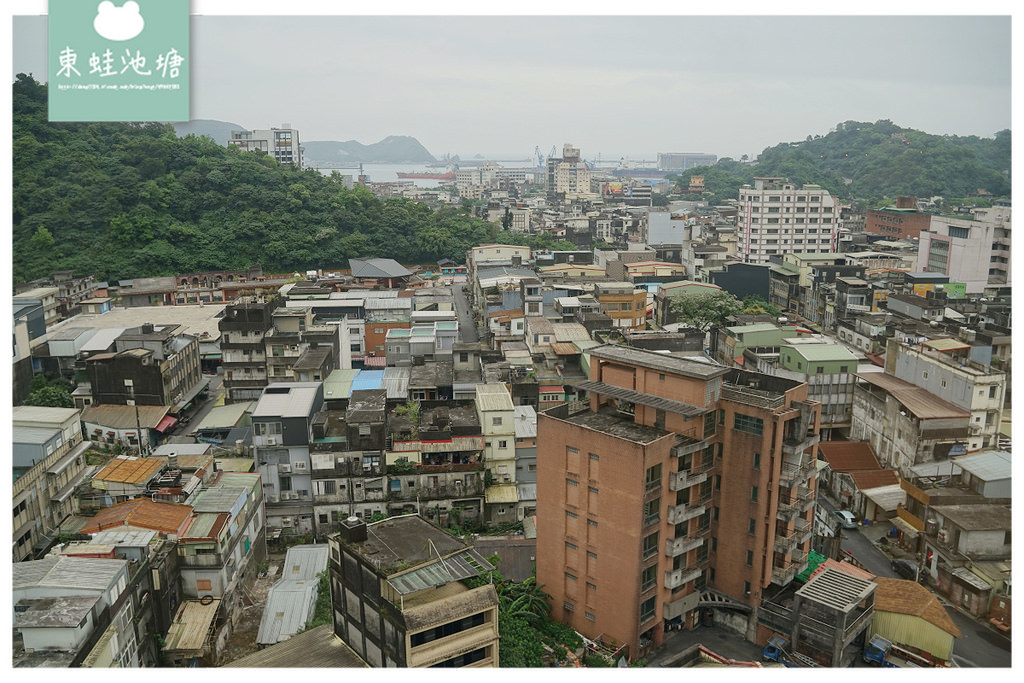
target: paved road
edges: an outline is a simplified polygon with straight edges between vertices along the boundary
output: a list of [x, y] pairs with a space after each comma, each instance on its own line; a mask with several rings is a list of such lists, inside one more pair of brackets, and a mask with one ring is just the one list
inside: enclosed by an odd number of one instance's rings
[[466, 294], [461, 285], [456, 285], [453, 287], [454, 293], [454, 299], [459, 322], [461, 341], [469, 343], [479, 343], [479, 335], [476, 322], [475, 322], [472, 311], [467, 300]]

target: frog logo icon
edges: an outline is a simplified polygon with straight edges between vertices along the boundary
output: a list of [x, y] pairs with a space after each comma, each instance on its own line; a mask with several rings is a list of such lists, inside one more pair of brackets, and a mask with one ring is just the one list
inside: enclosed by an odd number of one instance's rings
[[121, 7], [116, 7], [110, 0], [105, 0], [98, 5], [98, 12], [93, 22], [94, 29], [103, 38], [114, 41], [125, 41], [136, 37], [142, 32], [145, 22], [140, 12], [138, 3], [130, 0]]

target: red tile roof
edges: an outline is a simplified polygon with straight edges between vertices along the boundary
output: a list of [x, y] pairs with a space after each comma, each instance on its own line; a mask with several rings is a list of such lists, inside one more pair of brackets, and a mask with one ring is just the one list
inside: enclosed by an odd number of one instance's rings
[[121, 526], [132, 526], [167, 533], [178, 534], [194, 510], [191, 506], [182, 504], [155, 502], [147, 498], [139, 498], [101, 509], [82, 529], [81, 533], [89, 534], [105, 529]]
[[850, 472], [858, 470], [876, 470], [881, 467], [870, 445], [865, 442], [837, 441], [819, 442], [819, 451], [834, 472]]

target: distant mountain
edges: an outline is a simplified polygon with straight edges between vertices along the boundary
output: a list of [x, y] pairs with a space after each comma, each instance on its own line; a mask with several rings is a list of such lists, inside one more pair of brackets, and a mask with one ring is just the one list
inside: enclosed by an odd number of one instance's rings
[[177, 136], [182, 137], [192, 134], [199, 136], [207, 136], [215, 140], [218, 144], [226, 146], [231, 137], [232, 132], [248, 130], [247, 128], [238, 124], [214, 120], [199, 119], [187, 122], [172, 124]]
[[365, 145], [353, 140], [344, 142], [326, 141], [313, 141], [301, 143], [304, 148], [304, 161], [311, 166], [317, 162], [329, 163], [333, 162], [396, 163], [408, 162], [423, 163], [437, 161], [433, 155], [414, 138], [409, 136], [390, 136], [376, 143]]

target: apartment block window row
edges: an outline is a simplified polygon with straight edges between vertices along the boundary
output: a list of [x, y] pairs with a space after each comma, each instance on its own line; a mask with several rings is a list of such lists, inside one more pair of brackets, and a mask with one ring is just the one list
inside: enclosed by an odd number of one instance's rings
[[734, 413], [734, 428], [735, 430], [756, 435], [763, 435], [763, 419], [739, 413]]

